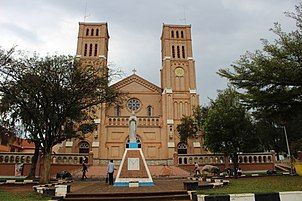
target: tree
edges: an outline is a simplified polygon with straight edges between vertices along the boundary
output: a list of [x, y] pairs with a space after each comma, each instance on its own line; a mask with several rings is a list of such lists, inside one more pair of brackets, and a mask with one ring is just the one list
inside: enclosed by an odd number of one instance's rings
[[[267, 118], [267, 115], [262, 115], [259, 113], [257, 113], [255, 124], [256, 131], [256, 135], [259, 140], [259, 150], [263, 151], [264, 150], [273, 150], [277, 153], [277, 157], [279, 157], [279, 153], [283, 152], [287, 153], [286, 141], [285, 140], [284, 127], [277, 124], [273, 119]], [[294, 118], [290, 119], [287, 123], [286, 129], [289, 134], [288, 139], [291, 143], [289, 144], [295, 144], [296, 140], [302, 139], [302, 114], [298, 114]], [[297, 153], [299, 146], [291, 146], [291, 153]]]
[[189, 116], [185, 116], [181, 119], [181, 123], [178, 125], [177, 126], [177, 130], [179, 134], [180, 140], [181, 142], [185, 142], [186, 143], [188, 138], [189, 138], [193, 137], [197, 135], [198, 128], [196, 123], [193, 117]]
[[[7, 52], [0, 50], [0, 103], [1, 113], [14, 121], [20, 120], [30, 140], [42, 151], [44, 168], [42, 170], [41, 183], [48, 183], [50, 176], [50, 170], [52, 147], [57, 144], [67, 139], [80, 136], [93, 129], [93, 119], [91, 118], [92, 110], [96, 110], [99, 105], [105, 103], [109, 104], [115, 102], [121, 93], [108, 85], [109, 81], [107, 74], [107, 69], [92, 67], [94, 66], [83, 66], [81, 60], [77, 60], [70, 56], [58, 55], [42, 57], [35, 55], [29, 57], [22, 54], [14, 55], [14, 49]], [[90, 126], [91, 129], [86, 129]]]
[[181, 122], [181, 123], [177, 125], [177, 130], [179, 134], [180, 140], [182, 142], [187, 142], [188, 137], [189, 138], [196, 137], [200, 136], [200, 135], [202, 131], [202, 125], [203, 117], [202, 119], [203, 113], [207, 112], [206, 111], [206, 108], [199, 106], [197, 106], [193, 108], [193, 115], [191, 116], [186, 116], [182, 117]]
[[296, 20], [297, 30], [287, 33], [283, 32], [280, 24], [276, 23], [271, 30], [277, 35], [277, 39], [271, 43], [267, 40], [262, 40], [263, 46], [263, 50], [256, 50], [254, 53], [248, 52], [239, 59], [235, 64], [231, 65], [231, 70], [228, 68], [219, 70], [218, 74], [227, 78], [230, 82], [232, 84], [242, 92], [242, 97], [245, 103], [257, 113], [264, 115], [280, 125], [286, 125], [290, 119], [302, 111], [302, 2], [296, 8], [296, 13], [286, 13], [287, 16]]
[[[302, 137], [302, 128], [293, 122], [300, 120], [299, 114], [302, 112], [302, 3], [296, 6], [295, 12], [286, 12], [286, 16], [295, 20], [297, 29], [288, 33], [282, 31], [281, 25], [277, 22], [271, 30], [277, 35], [277, 39], [273, 43], [266, 40], [262, 40], [263, 46], [263, 50], [256, 50], [254, 53], [248, 52], [239, 59], [235, 64], [231, 65], [231, 69], [220, 69], [218, 74], [228, 79], [233, 86], [237, 88], [241, 93], [241, 97], [246, 105], [253, 110], [253, 114], [257, 121], [258, 128], [269, 130], [267, 134], [261, 133], [259, 137], [265, 137], [260, 143], [266, 143], [265, 147], [272, 147], [277, 151], [286, 150], [284, 138], [284, 132], [280, 132], [280, 127], [285, 126], [288, 131], [289, 142], [292, 143], [296, 140]], [[269, 146], [266, 142], [271, 142]], [[266, 124], [266, 128], [262, 127]]]
[[231, 158], [234, 166], [234, 168], [238, 168], [238, 152], [245, 152], [253, 150], [255, 141], [252, 122], [251, 117], [244, 106], [240, 102], [239, 96], [235, 90], [231, 88], [219, 92], [216, 100], [212, 101], [207, 113], [204, 119], [203, 127], [205, 132], [205, 144], [211, 152], [222, 153]]

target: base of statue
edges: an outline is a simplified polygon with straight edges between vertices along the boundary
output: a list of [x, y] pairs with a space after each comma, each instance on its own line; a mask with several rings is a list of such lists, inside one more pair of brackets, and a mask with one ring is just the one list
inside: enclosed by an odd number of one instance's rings
[[129, 148], [126, 148], [120, 165], [119, 168], [116, 179], [114, 183], [114, 186], [126, 186], [131, 187], [150, 186], [154, 186], [154, 182], [153, 181], [148, 167], [141, 148], [138, 148], [138, 144], [136, 143], [129, 143]]

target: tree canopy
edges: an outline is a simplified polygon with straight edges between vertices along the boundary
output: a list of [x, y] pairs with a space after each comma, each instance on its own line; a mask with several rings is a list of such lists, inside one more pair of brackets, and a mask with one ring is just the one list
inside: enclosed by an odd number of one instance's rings
[[180, 140], [182, 142], [187, 142], [187, 139], [193, 137], [197, 135], [197, 133], [198, 129], [195, 121], [193, 117], [189, 116], [186, 116], [181, 119], [181, 123], [177, 125], [177, 130], [179, 134]]
[[[85, 66], [78, 60], [71, 56], [57, 55], [52, 56], [40, 57], [38, 55], [28, 56], [21, 54], [15, 54], [13, 49], [9, 51], [0, 50], [0, 106], [1, 114], [15, 121], [19, 120], [24, 127], [29, 139], [35, 142], [36, 146], [40, 146], [44, 158], [48, 158], [48, 161], [44, 161], [44, 165], [50, 162], [51, 151], [53, 146], [67, 139], [78, 136], [93, 129], [93, 119], [91, 116], [97, 106], [103, 103], [111, 103], [116, 101], [120, 94], [120, 92], [109, 86], [109, 81], [106, 75], [108, 69], [104, 68], [91, 66]], [[49, 176], [45, 175], [43, 183], [49, 181]]]
[[206, 113], [207, 108], [205, 107], [197, 106], [193, 108], [193, 115], [191, 116], [185, 116], [181, 118], [181, 123], [177, 125], [177, 129], [180, 139], [181, 142], [187, 142], [187, 140], [188, 138], [197, 137], [201, 135], [202, 133], [202, 124], [204, 120], [203, 118], [205, 113]]

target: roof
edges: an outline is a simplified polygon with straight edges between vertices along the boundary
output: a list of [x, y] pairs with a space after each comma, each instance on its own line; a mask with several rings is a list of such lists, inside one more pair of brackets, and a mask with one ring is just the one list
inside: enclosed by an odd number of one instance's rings
[[131, 74], [133, 75], [127, 77], [112, 85], [114, 87], [117, 89], [121, 89], [121, 88], [134, 82], [138, 83], [143, 86], [154, 92], [158, 93], [162, 93], [162, 89], [154, 84], [139, 76], [135, 74]]
[[30, 142], [28, 141], [30, 140], [19, 138], [17, 136], [16, 140], [10, 145], [12, 146], [20, 148], [24, 150], [25, 149], [34, 149], [35, 147], [34, 143]]

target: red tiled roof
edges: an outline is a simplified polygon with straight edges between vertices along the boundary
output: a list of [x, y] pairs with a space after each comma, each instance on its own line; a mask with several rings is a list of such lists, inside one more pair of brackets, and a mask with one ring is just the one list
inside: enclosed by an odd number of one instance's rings
[[28, 141], [28, 140], [20, 138], [17, 137], [15, 141], [10, 145], [13, 146], [20, 148], [24, 150], [25, 149], [34, 149], [35, 147], [34, 143]]

